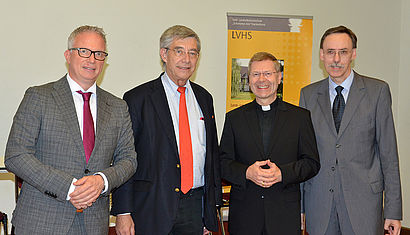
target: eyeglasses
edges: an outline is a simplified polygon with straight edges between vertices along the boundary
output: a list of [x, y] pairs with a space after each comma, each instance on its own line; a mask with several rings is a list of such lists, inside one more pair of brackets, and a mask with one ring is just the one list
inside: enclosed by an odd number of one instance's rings
[[351, 52], [351, 50], [344, 49], [338, 50], [333, 49], [330, 49], [326, 50], [324, 54], [325, 54], [326, 57], [330, 57], [330, 58], [335, 56], [336, 54], [340, 57], [347, 57]]
[[77, 50], [79, 56], [85, 58], [89, 58], [93, 53], [94, 55], [95, 60], [102, 61], [106, 60], [105, 59], [108, 55], [109, 54], [103, 51], [93, 51], [89, 49], [85, 48], [71, 48], [68, 50]]
[[[198, 58], [199, 54], [199, 52], [195, 50], [189, 50], [187, 53], [184, 49], [177, 47], [172, 49], [177, 57], [181, 57], [187, 54], [188, 54], [191, 59], [195, 59]], [[170, 48], [166, 48], [164, 49], [171, 50]]]
[[266, 78], [268, 78], [272, 76], [274, 74], [279, 72], [273, 71], [266, 71], [262, 72], [254, 71], [255, 72], [251, 72], [250, 75], [252, 77], [257, 78], [255, 77], [260, 77], [262, 75]]

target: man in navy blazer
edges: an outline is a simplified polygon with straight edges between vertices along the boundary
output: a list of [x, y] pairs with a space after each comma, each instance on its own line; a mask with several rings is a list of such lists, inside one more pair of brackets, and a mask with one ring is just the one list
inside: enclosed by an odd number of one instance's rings
[[[177, 25], [165, 30], [160, 39], [160, 54], [165, 72], [156, 79], [141, 85], [125, 93], [124, 98], [128, 104], [134, 131], [135, 145], [139, 161], [137, 172], [129, 181], [113, 193], [112, 214], [117, 215], [116, 230], [118, 234], [148, 234], [152, 235], [183, 234], [202, 234], [207, 230], [217, 230], [218, 226], [216, 214], [216, 206], [221, 200], [221, 190], [218, 155], [217, 136], [212, 96], [205, 89], [189, 80], [196, 68], [200, 50], [200, 40], [195, 32], [184, 26]], [[193, 187], [187, 192], [182, 192], [181, 183], [180, 139], [179, 129], [180, 99], [181, 94], [176, 90], [181, 87], [185, 89], [186, 102], [192, 146], [193, 172]]]

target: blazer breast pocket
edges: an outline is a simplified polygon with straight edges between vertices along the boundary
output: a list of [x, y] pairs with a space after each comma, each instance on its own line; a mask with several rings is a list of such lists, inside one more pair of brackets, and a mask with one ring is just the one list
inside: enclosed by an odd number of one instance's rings
[[384, 190], [383, 183], [383, 181], [381, 180], [379, 181], [375, 181], [377, 182], [370, 183], [370, 185], [372, 189], [372, 190], [375, 194], [380, 193]]

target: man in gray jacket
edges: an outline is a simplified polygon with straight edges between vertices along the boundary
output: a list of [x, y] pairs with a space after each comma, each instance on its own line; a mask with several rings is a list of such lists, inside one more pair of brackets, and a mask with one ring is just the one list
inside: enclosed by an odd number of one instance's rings
[[98, 87], [95, 82], [102, 70], [107, 55], [105, 33], [101, 28], [90, 26], [81, 26], [72, 32], [68, 40], [68, 48], [64, 53], [68, 66], [68, 74], [56, 81], [40, 86], [32, 87], [27, 90], [14, 118], [6, 149], [5, 166], [24, 181], [13, 216], [12, 222], [18, 235], [51, 234], [108, 234], [109, 194], [112, 189], [122, 184], [135, 172], [137, 163], [130, 118], [125, 102]]
[[383, 228], [396, 235], [400, 233], [402, 214], [402, 202], [396, 138], [391, 107], [391, 97], [388, 84], [380, 80], [359, 75], [351, 69], [351, 63], [356, 57], [357, 37], [351, 30], [343, 26], [327, 29], [322, 37], [320, 45], [320, 57], [329, 76], [328, 78], [312, 84], [302, 89], [300, 99], [300, 106], [310, 110], [315, 131], [321, 163], [321, 168], [317, 176], [304, 183], [304, 206], [306, 214], [306, 229], [310, 235], [346, 234], [367, 235], [383, 234]]

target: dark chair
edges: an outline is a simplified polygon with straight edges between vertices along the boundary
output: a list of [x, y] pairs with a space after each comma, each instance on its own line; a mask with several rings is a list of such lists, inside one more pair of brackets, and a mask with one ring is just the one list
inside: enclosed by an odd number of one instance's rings
[[4, 234], [8, 234], [8, 230], [7, 225], [8, 227], [8, 221], [7, 214], [0, 211], [0, 227], [2, 222], [3, 224]]
[[[23, 180], [17, 176], [15, 174], [15, 199], [17, 204], [19, 194], [20, 192], [21, 187], [22, 187]], [[10, 235], [15, 235], [15, 230], [14, 226], [11, 227], [11, 231]]]

